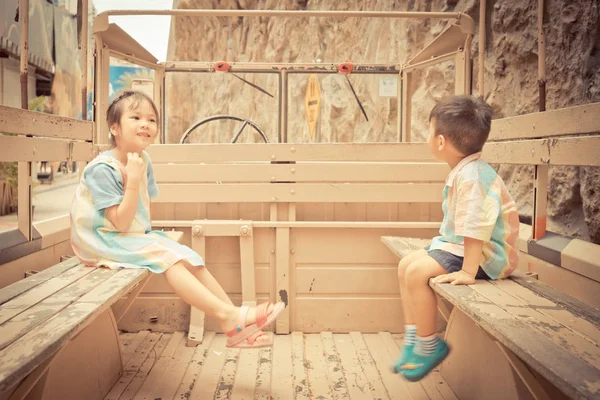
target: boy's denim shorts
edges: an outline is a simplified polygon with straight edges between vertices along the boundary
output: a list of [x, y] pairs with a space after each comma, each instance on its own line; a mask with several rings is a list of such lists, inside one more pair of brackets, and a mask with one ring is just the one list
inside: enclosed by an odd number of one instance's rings
[[[456, 272], [461, 270], [464, 258], [453, 254], [443, 250], [435, 249], [430, 251], [430, 246], [427, 246], [425, 249], [428, 255], [438, 262], [448, 273]], [[481, 267], [479, 267], [476, 275], [475, 279], [490, 279], [488, 275], [484, 271]]]

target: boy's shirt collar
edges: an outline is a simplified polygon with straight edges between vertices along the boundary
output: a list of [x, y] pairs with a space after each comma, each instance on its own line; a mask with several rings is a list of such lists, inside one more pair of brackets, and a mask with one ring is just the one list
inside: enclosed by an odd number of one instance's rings
[[480, 159], [482, 152], [478, 152], [470, 155], [462, 159], [451, 171], [448, 176], [446, 180], [446, 186], [453, 186], [454, 181], [459, 172], [463, 169], [462, 168], [471, 162]]

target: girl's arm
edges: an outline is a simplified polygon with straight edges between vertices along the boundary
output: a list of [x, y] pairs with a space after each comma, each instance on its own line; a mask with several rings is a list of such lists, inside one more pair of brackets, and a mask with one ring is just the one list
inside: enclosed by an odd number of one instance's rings
[[123, 200], [119, 205], [114, 206], [107, 208], [106, 213], [108, 217], [113, 224], [119, 231], [123, 232], [128, 230], [135, 217], [137, 211], [139, 187], [141, 180], [144, 164], [142, 158], [136, 153], [127, 153], [128, 161], [125, 168], [128, 177]]
[[128, 230], [136, 215], [138, 202], [139, 182], [133, 182], [130, 180], [126, 186], [123, 201], [118, 205], [112, 206], [106, 209], [106, 214], [111, 222], [119, 231], [124, 232]]

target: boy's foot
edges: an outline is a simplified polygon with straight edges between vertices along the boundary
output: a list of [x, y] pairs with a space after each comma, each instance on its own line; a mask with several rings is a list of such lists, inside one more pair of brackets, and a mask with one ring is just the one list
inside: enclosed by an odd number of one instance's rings
[[414, 352], [402, 366], [401, 372], [406, 379], [412, 382], [418, 381], [424, 377], [443, 361], [449, 353], [450, 349], [444, 340], [440, 339], [438, 342], [433, 354], [425, 356]]
[[409, 358], [411, 358], [414, 352], [415, 344], [405, 344], [403, 349], [398, 359], [393, 363], [392, 368], [394, 373], [401, 373], [402, 371], [402, 366], [407, 362]]

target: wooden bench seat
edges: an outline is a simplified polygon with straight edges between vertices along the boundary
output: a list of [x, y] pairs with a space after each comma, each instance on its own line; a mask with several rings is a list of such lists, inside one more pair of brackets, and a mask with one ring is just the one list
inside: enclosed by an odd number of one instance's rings
[[[450, 385], [454, 379], [476, 379], [477, 370], [486, 369], [488, 374], [493, 373], [489, 358], [486, 365], [474, 364], [482, 358], [475, 354], [476, 340], [469, 335], [470, 330], [460, 326], [458, 322], [474, 324], [493, 341], [534, 398], [558, 398], [563, 397], [596, 399], [600, 397], [600, 310], [574, 299], [531, 277], [518, 272], [507, 279], [494, 281], [481, 281], [469, 286], [452, 286], [448, 284], [430, 284], [435, 292], [454, 306], [448, 321], [446, 336], [451, 346], [457, 348], [442, 365], [442, 372], [448, 372], [450, 376], [444, 376]], [[430, 240], [392, 237], [383, 236], [381, 241], [400, 258], [413, 251], [429, 244]], [[471, 366], [462, 370], [463, 378], [451, 376], [459, 364]]]
[[[30, 392], [30, 398], [64, 398], [59, 395], [68, 391], [71, 398], [102, 398], [122, 373], [122, 368], [118, 345], [117, 323], [152, 274], [146, 269], [114, 269], [87, 267], [74, 257], [0, 290], [0, 399], [22, 399]], [[76, 381], [53, 379], [45, 383], [48, 374], [60, 377], [68, 369]], [[87, 385], [84, 368], [95, 369], [96, 376], [88, 377], [98, 382]], [[129, 298], [113, 312], [111, 306], [129, 292]], [[173, 240], [181, 241], [182, 232], [166, 232]], [[73, 392], [85, 397], [72, 397]]]

